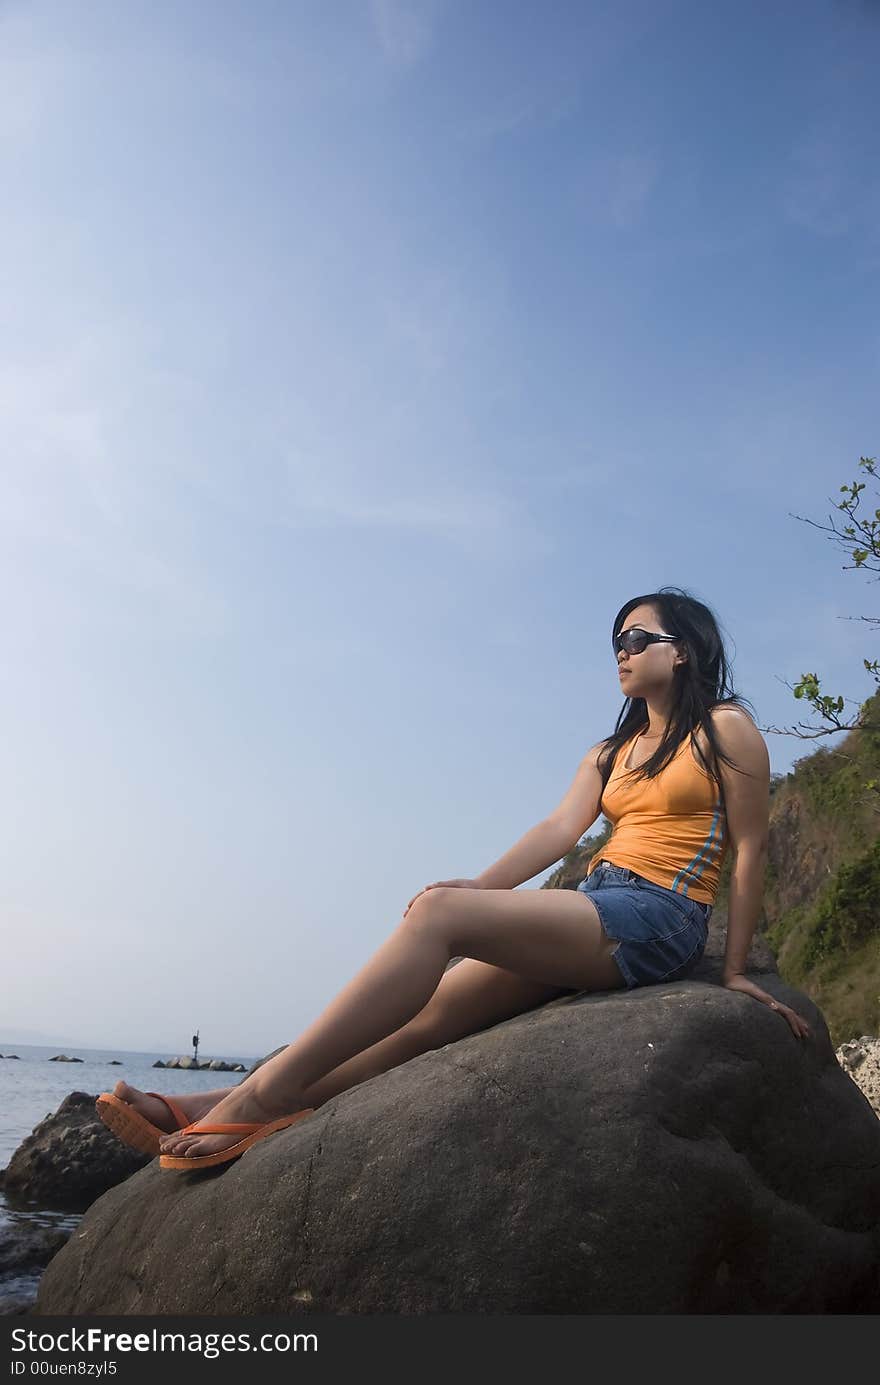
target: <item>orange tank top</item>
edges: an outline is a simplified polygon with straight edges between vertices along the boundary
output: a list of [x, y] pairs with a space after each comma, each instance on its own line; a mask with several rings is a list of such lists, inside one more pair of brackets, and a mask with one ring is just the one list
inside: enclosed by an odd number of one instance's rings
[[625, 867], [659, 885], [708, 904], [714, 904], [722, 865], [728, 848], [728, 834], [716, 783], [696, 760], [689, 736], [685, 738], [675, 755], [656, 778], [634, 783], [623, 766], [641, 731], [621, 746], [599, 805], [614, 828], [608, 842], [589, 860], [588, 876], [601, 859]]

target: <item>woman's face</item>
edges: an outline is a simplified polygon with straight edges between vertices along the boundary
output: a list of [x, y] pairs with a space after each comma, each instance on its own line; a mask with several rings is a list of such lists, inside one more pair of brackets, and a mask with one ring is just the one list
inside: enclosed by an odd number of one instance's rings
[[[625, 695], [630, 698], [646, 696], [653, 692], [660, 693], [668, 689], [672, 681], [675, 664], [681, 660], [677, 646], [669, 641], [648, 643], [640, 654], [631, 654], [622, 649], [617, 652], [616, 656], [620, 686]], [[650, 633], [669, 634], [653, 608], [647, 605], [642, 605], [632, 609], [622, 623], [619, 634], [636, 626]]]

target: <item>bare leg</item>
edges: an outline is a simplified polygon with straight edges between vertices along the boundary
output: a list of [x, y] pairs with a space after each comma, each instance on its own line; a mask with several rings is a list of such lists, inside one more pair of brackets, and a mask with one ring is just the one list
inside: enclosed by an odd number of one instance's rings
[[[211, 1121], [266, 1121], [307, 1107], [306, 1091], [341, 1064], [399, 1030], [424, 1009], [438, 987], [450, 957], [458, 954], [484, 961], [552, 987], [602, 990], [618, 988], [625, 983], [612, 957], [618, 943], [605, 934], [591, 899], [574, 891], [488, 891], [442, 887], [420, 897], [383, 945], [302, 1036], [254, 1073], [246, 1093], [237, 1088], [211, 1111]], [[162, 1151], [177, 1154], [209, 1154], [234, 1142], [230, 1135], [171, 1135], [162, 1140]]]
[[[416, 1017], [408, 1024], [350, 1059], [307, 1088], [303, 1094], [303, 1105], [316, 1109], [330, 1098], [421, 1053], [450, 1040], [439, 1037]], [[154, 1125], [167, 1134], [175, 1133], [173, 1117], [166, 1104], [158, 1098], [119, 1079], [114, 1088], [114, 1094], [132, 1106]], [[241, 1092], [257, 1075], [253, 1073], [229, 1087], [207, 1091], [169, 1094], [193, 1123], [201, 1119], [233, 1091]]]
[[[417, 1055], [451, 1040], [434, 1036], [416, 1017], [402, 1028], [340, 1065], [306, 1089], [303, 1095], [303, 1105], [317, 1109], [332, 1097]], [[120, 1080], [114, 1088], [115, 1095], [127, 1102], [165, 1133], [172, 1133], [173, 1118], [167, 1106], [157, 1098]], [[170, 1094], [193, 1123], [201, 1119], [233, 1091], [241, 1091], [257, 1074], [251, 1074], [239, 1083], [227, 1088], [206, 1092]]]
[[307, 1105], [316, 1109], [336, 1095], [426, 1052], [443, 1046], [542, 1004], [570, 990], [532, 981], [493, 965], [466, 958], [445, 972], [429, 1004], [402, 1028], [337, 1067], [306, 1089], [304, 1099]]
[[[155, 1126], [166, 1132], [171, 1131], [174, 1121], [169, 1108], [156, 1097], [132, 1086], [123, 1080], [118, 1080], [113, 1089], [115, 1095], [132, 1106]], [[198, 1120], [241, 1084], [234, 1084], [226, 1088], [177, 1094], [171, 1093], [172, 1098], [188, 1116], [191, 1122]]]

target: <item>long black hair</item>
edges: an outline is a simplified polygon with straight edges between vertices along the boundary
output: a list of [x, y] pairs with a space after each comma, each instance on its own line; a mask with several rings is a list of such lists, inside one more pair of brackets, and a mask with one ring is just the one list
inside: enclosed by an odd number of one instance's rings
[[[699, 743], [694, 741], [695, 750], [705, 770], [717, 785], [726, 820], [726, 803], [719, 765], [720, 760], [746, 774], [720, 748], [708, 711], [719, 705], [751, 707], [751, 703], [737, 694], [729, 681], [729, 665], [717, 619], [709, 607], [679, 587], [663, 587], [659, 591], [636, 597], [626, 602], [615, 617], [612, 629], [612, 641], [624, 626], [629, 612], [639, 605], [649, 605], [655, 609], [664, 631], [677, 637], [680, 648], [687, 651], [687, 659], [676, 666], [674, 672], [674, 705], [663, 737], [652, 755], [645, 763], [627, 772], [632, 781], [655, 778], [673, 758], [683, 741], [701, 726], [705, 733], [711, 750], [711, 763], [707, 763]], [[598, 759], [604, 792], [618, 753], [625, 742], [650, 724], [644, 697], [627, 698], [613, 733], [601, 742]]]

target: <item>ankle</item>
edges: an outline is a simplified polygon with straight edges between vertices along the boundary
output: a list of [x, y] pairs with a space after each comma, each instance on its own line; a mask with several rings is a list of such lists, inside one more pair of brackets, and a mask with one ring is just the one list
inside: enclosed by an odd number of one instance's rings
[[277, 1077], [259, 1080], [259, 1074], [255, 1074], [255, 1079], [250, 1085], [249, 1096], [264, 1113], [267, 1120], [288, 1114], [300, 1108], [303, 1104], [299, 1095], [279, 1081]]

